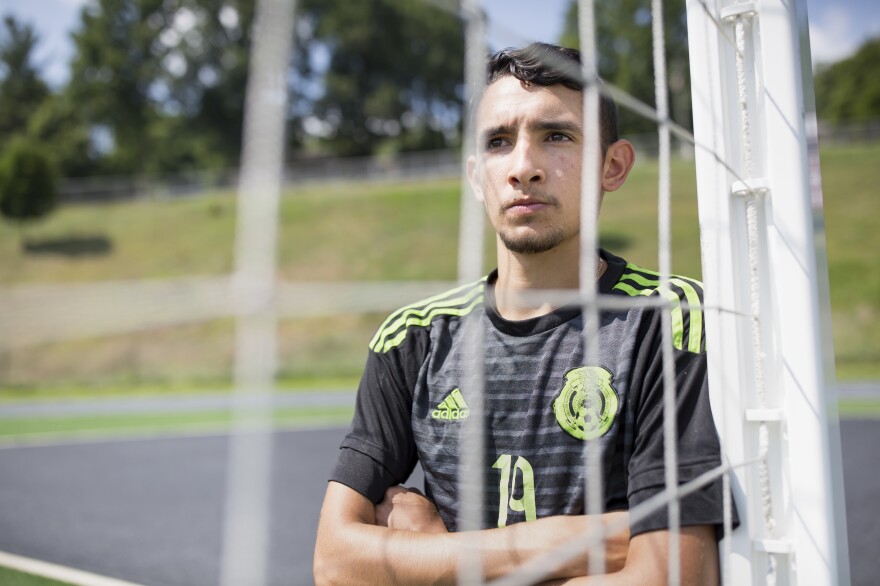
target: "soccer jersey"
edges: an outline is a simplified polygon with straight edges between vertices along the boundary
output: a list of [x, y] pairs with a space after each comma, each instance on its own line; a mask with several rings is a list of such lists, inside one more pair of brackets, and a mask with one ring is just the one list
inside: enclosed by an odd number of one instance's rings
[[[446, 292], [394, 312], [382, 325], [371, 342], [367, 364], [359, 388], [354, 419], [331, 479], [349, 486], [378, 504], [388, 487], [405, 482], [418, 460], [424, 470], [426, 495], [434, 501], [447, 528], [454, 531], [460, 498], [458, 479], [465, 421], [472, 416], [468, 403], [471, 393], [465, 378], [465, 325], [470, 323], [483, 329], [485, 454], [483, 524], [486, 529], [547, 516], [584, 514], [586, 480], [584, 441], [599, 441], [605, 511], [627, 510], [664, 490], [662, 327], [661, 311], [642, 304], [601, 312], [595, 361], [587, 364], [583, 349], [583, 317], [576, 303], [535, 319], [508, 321], [494, 309], [494, 272], [487, 279]], [[669, 308], [677, 409], [677, 467], [680, 484], [720, 465], [718, 440], [709, 406], [700, 283], [677, 276], [661, 284], [658, 275], [601, 251], [609, 266], [597, 285], [601, 295], [644, 296], [662, 299]], [[722, 495], [720, 482], [715, 482], [681, 499], [681, 525], [722, 524]], [[631, 525], [632, 535], [668, 526], [665, 508]]]

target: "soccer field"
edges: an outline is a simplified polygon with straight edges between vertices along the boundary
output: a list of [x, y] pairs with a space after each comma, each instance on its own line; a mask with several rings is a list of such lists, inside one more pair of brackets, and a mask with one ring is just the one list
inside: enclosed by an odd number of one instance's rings
[[[0, 550], [141, 584], [169, 586], [206, 586], [216, 583], [219, 567], [226, 437], [220, 434], [197, 437], [157, 437], [152, 439], [100, 441], [0, 449], [0, 511]], [[311, 562], [318, 512], [326, 481], [345, 428], [282, 432], [275, 435], [270, 562], [270, 584], [311, 584]], [[880, 432], [880, 421], [853, 420], [842, 423], [843, 448], [853, 586], [871, 586], [880, 568], [874, 549], [880, 534], [880, 517], [872, 504], [880, 495], [880, 460], [871, 440]], [[54, 585], [59, 583], [0, 570], [0, 583], [12, 586]]]
[[[231, 271], [235, 202], [231, 192], [181, 199], [70, 205], [23, 233], [0, 231], [0, 287], [14, 287], [218, 275]], [[453, 179], [424, 183], [372, 184], [339, 183], [289, 191], [282, 204], [279, 275], [286, 280], [343, 282], [414, 280], [448, 281], [455, 280], [459, 182]], [[212, 389], [229, 385], [233, 330], [232, 319], [218, 319], [208, 322], [156, 328], [129, 334], [85, 338], [8, 351], [0, 355], [0, 397], [70, 396], [96, 393], [123, 394], [136, 390], [148, 392]], [[829, 148], [822, 151], [827, 237], [837, 370], [840, 379], [880, 380], [880, 273], [876, 269], [876, 250], [880, 250], [880, 233], [874, 226], [880, 207], [874, 187], [880, 182], [880, 145]], [[356, 379], [363, 363], [364, 347], [383, 317], [379, 314], [340, 315], [281, 321], [281, 380], [284, 385]], [[606, 247], [643, 266], [656, 266], [656, 161], [639, 161], [625, 189], [607, 196], [601, 219], [601, 239]], [[673, 206], [672, 268], [678, 273], [699, 277], [699, 246], [693, 163], [677, 159], [672, 166]], [[99, 252], [82, 252], [76, 243], [98, 238], [109, 244]], [[156, 241], [158, 228], [169, 237]]]

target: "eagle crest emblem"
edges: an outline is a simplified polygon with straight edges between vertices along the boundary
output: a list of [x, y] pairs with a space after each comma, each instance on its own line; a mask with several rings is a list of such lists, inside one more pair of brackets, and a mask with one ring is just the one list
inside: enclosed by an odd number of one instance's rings
[[564, 386], [553, 403], [553, 409], [559, 425], [574, 438], [582, 440], [590, 440], [603, 436], [611, 427], [618, 410], [619, 401], [618, 394], [612, 386], [612, 373], [603, 367], [593, 366], [572, 369], [566, 373]]

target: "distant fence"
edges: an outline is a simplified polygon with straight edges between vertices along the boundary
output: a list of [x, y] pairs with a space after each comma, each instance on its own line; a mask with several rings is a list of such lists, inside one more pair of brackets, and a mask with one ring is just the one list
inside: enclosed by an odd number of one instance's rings
[[[460, 153], [457, 149], [403, 153], [392, 155], [338, 158], [331, 157], [296, 160], [289, 163], [285, 171], [285, 183], [289, 188], [335, 181], [380, 181], [425, 180], [455, 177], [461, 173]], [[200, 171], [164, 176], [135, 176], [101, 177], [63, 180], [60, 187], [60, 200], [65, 203], [112, 201], [142, 198], [173, 198], [199, 194], [212, 189], [231, 189], [237, 185], [238, 169]], [[819, 123], [820, 145], [839, 145], [880, 141], [880, 120], [867, 122], [844, 124]], [[657, 156], [658, 140], [655, 133], [628, 136], [641, 156], [652, 157]], [[688, 158], [693, 157], [693, 146], [677, 141], [674, 146], [679, 155]]]
[[[355, 180], [367, 181], [427, 180], [459, 176], [461, 167], [460, 152], [456, 150], [444, 150], [403, 153], [387, 156], [314, 158], [293, 161], [286, 166], [284, 180], [288, 188], [326, 182]], [[62, 203], [105, 202], [143, 198], [157, 199], [182, 197], [199, 194], [212, 189], [233, 189], [238, 183], [238, 169], [208, 170], [160, 176], [123, 176], [68, 179], [61, 182], [59, 193]]]
[[[880, 142], [880, 120], [874, 120], [852, 123], [837, 123], [819, 122], [819, 146], [839, 146]], [[659, 141], [656, 133], [649, 133], [645, 134], [633, 135], [624, 137], [632, 142], [638, 154], [644, 157], [656, 157], [659, 151]], [[678, 138], [673, 136], [673, 152], [685, 158], [693, 157], [694, 147]]]
[[819, 129], [820, 145], [843, 145], [857, 143], [868, 143], [880, 141], [880, 120], [873, 120], [873, 121], [850, 123], [839, 123], [833, 124], [822, 122], [819, 123]]

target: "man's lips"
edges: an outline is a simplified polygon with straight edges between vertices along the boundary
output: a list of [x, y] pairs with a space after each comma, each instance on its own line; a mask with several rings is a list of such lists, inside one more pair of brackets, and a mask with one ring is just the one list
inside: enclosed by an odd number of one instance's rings
[[553, 202], [544, 199], [532, 198], [524, 198], [509, 202], [504, 205], [504, 210], [516, 214], [527, 214], [537, 212], [554, 205]]

